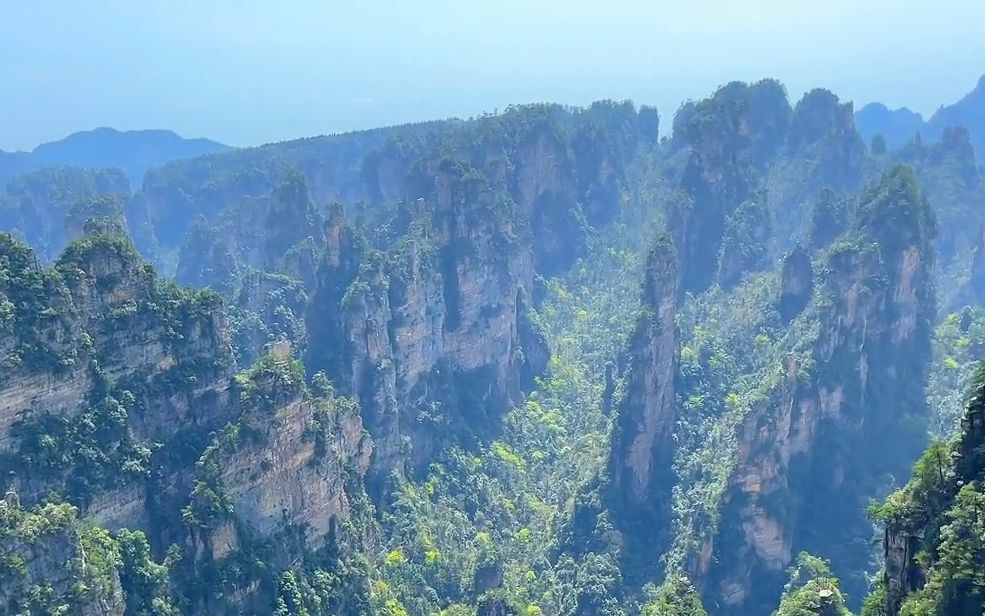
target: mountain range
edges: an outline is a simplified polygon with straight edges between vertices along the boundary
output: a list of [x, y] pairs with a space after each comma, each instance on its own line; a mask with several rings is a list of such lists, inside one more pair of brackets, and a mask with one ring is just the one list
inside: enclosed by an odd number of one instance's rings
[[[0, 195], [0, 478], [0, 614], [104, 616], [709, 616], [941, 616], [982, 614], [985, 604], [985, 171], [980, 162], [980, 88], [930, 120], [871, 107], [864, 114], [821, 87], [792, 100], [780, 81], [731, 82], [682, 107], [664, 123], [655, 107], [605, 99], [584, 107], [525, 105], [467, 120], [431, 121], [173, 158], [133, 176], [134, 168], [40, 164], [12, 170]], [[171, 137], [108, 133], [9, 158], [11, 167], [45, 157], [124, 162], [135, 141], [162, 139], [155, 156], [182, 151]], [[937, 122], [941, 133], [907, 137]]]
[[95, 168], [109, 167], [123, 169], [133, 185], [139, 185], [147, 169], [161, 166], [172, 160], [188, 158], [228, 150], [228, 146], [206, 139], [186, 139], [169, 130], [143, 130], [119, 131], [112, 128], [103, 127], [91, 130], [74, 133], [60, 140], [41, 144], [29, 153], [0, 151], [0, 183], [20, 173], [41, 168], [62, 165]]

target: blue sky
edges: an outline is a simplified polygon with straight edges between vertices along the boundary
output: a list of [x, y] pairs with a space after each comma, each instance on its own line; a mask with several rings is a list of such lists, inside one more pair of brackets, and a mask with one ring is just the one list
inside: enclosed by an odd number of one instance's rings
[[952, 102], [971, 89], [985, 70], [985, 0], [842, 0], [656, 1], [420, 0], [416, 1], [254, 0], [0, 0], [0, 150], [26, 149], [78, 130], [107, 125], [122, 129], [169, 128], [189, 137], [205, 136], [239, 146], [332, 132], [450, 116], [464, 117], [518, 103], [547, 101], [580, 105], [603, 97], [657, 105], [666, 124], [682, 100], [704, 96], [724, 82], [774, 76], [785, 83], [793, 99], [810, 87], [823, 86], [858, 104], [876, 100], [929, 114], [941, 104]]

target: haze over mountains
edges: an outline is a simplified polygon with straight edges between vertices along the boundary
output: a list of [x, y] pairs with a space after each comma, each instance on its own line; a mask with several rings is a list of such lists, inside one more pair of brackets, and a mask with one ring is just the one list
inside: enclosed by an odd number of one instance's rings
[[985, 151], [985, 75], [979, 81], [976, 87], [960, 100], [948, 105], [943, 105], [926, 121], [922, 115], [904, 107], [891, 110], [881, 103], [869, 103], [856, 112], [856, 123], [861, 134], [870, 139], [877, 134], [881, 134], [885, 137], [887, 145], [892, 148], [900, 147], [912, 139], [919, 133], [923, 139], [930, 141], [939, 140], [945, 129], [952, 126], [964, 126], [971, 133], [976, 152]]
[[4, 158], [10, 174], [0, 192], [0, 479], [0, 613], [29, 616], [435, 616], [889, 616], [980, 616], [985, 606], [985, 383], [985, 235], [985, 170], [981, 163], [982, 87], [925, 120], [874, 106], [861, 114], [830, 90], [815, 88], [794, 100], [776, 79], [728, 83], [670, 113], [627, 101], [601, 100], [584, 107], [523, 105], [465, 120], [436, 120], [236, 149], [158, 131], [95, 130]]
[[168, 130], [145, 130], [119, 131], [112, 128], [103, 127], [91, 130], [74, 133], [60, 140], [39, 145], [29, 153], [0, 151], [0, 183], [21, 172], [59, 165], [65, 165], [94, 168], [99, 167], [110, 167], [122, 169], [134, 185], [139, 185], [147, 169], [160, 166], [172, 160], [194, 157], [230, 149], [225, 145], [206, 139], [186, 139]]
[[[0, 184], [15, 175], [31, 170], [60, 165], [87, 167], [110, 167], [123, 169], [133, 186], [139, 186], [147, 169], [161, 166], [170, 161], [184, 159], [227, 150], [229, 146], [204, 138], [186, 139], [171, 131], [153, 129], [122, 131], [107, 127], [77, 132], [57, 141], [40, 144], [30, 152], [6, 152], [0, 149]], [[914, 138], [918, 133], [929, 142], [939, 140], [945, 128], [956, 125], [964, 126], [970, 131], [976, 151], [981, 152], [985, 145], [985, 74], [975, 88], [959, 101], [941, 107], [928, 121], [922, 115], [906, 108], [890, 109], [880, 102], [869, 103], [856, 110], [856, 124], [861, 135], [868, 140], [878, 134], [883, 135], [889, 148], [898, 148]]]

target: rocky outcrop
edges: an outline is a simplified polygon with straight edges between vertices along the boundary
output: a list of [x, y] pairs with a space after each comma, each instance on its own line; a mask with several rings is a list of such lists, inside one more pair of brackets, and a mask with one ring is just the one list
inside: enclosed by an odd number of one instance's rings
[[[423, 468], [442, 447], [453, 442], [466, 446], [495, 434], [500, 413], [519, 400], [521, 394], [546, 367], [549, 352], [529, 316], [534, 278], [564, 271], [582, 254], [591, 223], [605, 224], [619, 208], [626, 164], [656, 137], [640, 133], [654, 119], [642, 116], [629, 104], [599, 104], [575, 113], [551, 105], [520, 108], [443, 133], [435, 144], [416, 144], [401, 150], [391, 147], [372, 159], [370, 178], [390, 177], [380, 194], [401, 194], [404, 200], [392, 209], [357, 210], [357, 216], [373, 222], [347, 221], [342, 207], [334, 208], [326, 228], [327, 245], [307, 318], [309, 371], [325, 371], [344, 391], [358, 397], [376, 445], [372, 475], [381, 481], [391, 473]], [[409, 169], [401, 189], [394, 188], [389, 168]], [[398, 161], [401, 156], [416, 158], [412, 164]]]
[[225, 211], [212, 224], [201, 214], [190, 229], [179, 254], [176, 279], [181, 283], [201, 287], [207, 286], [227, 294], [235, 288], [240, 276], [253, 270], [286, 275], [313, 286], [317, 259], [316, 254], [303, 254], [319, 251], [323, 243], [323, 222], [311, 199], [306, 181], [300, 173], [293, 170], [287, 172], [273, 187], [270, 193], [257, 198], [245, 197]]
[[677, 282], [677, 260], [671, 241], [665, 237], [656, 244], [648, 257], [643, 288], [643, 313], [636, 325], [627, 353], [628, 364], [623, 397], [617, 404], [618, 417], [615, 424], [607, 470], [605, 505], [622, 536], [623, 562], [634, 563], [623, 572], [627, 579], [638, 580], [655, 575], [653, 569], [639, 570], [638, 563], [649, 554], [659, 554], [665, 549], [669, 534], [671, 494], [675, 480], [673, 469], [675, 446], [673, 434], [676, 418], [675, 384], [678, 361], [678, 339], [676, 322]]
[[977, 234], [977, 240], [975, 243], [972, 256], [971, 273], [970, 289], [973, 296], [979, 303], [985, 303], [985, 226]]
[[799, 550], [818, 554], [831, 562], [849, 596], [862, 596], [866, 585], [862, 575], [850, 575], [864, 570], [869, 554], [864, 545], [853, 547], [852, 537], [865, 536], [869, 524], [864, 515], [865, 504], [885, 481], [906, 471], [922, 447], [927, 410], [922, 388], [929, 359], [930, 321], [935, 306], [931, 282], [933, 218], [910, 170], [898, 167], [861, 198], [853, 231], [830, 250], [822, 292], [827, 299], [816, 307], [820, 332], [806, 348], [802, 340], [784, 361], [767, 398], [751, 411], [740, 431], [737, 463], [727, 496], [721, 530], [714, 543], [711, 569], [703, 571], [705, 595], [723, 605], [727, 613], [768, 613], [776, 604], [785, 570]]
[[918, 564], [916, 557], [921, 548], [920, 536], [913, 532], [909, 532], [887, 525], [883, 538], [883, 554], [884, 562], [883, 581], [885, 585], [888, 614], [898, 614], [904, 598], [918, 591], [926, 582], [926, 571]]
[[[813, 214], [807, 209], [820, 192], [825, 205], [834, 202], [825, 191], [831, 191], [831, 195], [850, 195], [856, 192], [874, 164], [869, 157], [865, 144], [855, 128], [851, 103], [842, 103], [831, 91], [816, 89], [807, 93], [795, 106], [783, 154], [770, 171], [768, 180], [770, 208], [773, 217], [779, 255], [790, 250], [803, 234], [821, 231], [829, 240], [840, 233], [834, 226], [818, 228], [817, 224], [827, 222], [815, 216], [818, 212], [816, 205]], [[807, 220], [814, 223], [809, 230], [806, 224]]]
[[79, 214], [88, 208], [79, 208], [80, 203], [91, 203], [93, 199], [117, 199], [122, 202], [130, 196], [130, 185], [125, 174], [117, 169], [88, 169], [68, 167], [53, 167], [32, 172], [12, 178], [6, 185], [6, 194], [0, 193], [0, 204], [7, 200], [7, 207], [0, 207], [0, 230], [7, 231], [27, 241], [43, 260], [49, 262], [56, 258], [81, 227], [84, 220], [79, 220]]
[[869, 103], [855, 113], [855, 121], [861, 135], [869, 142], [878, 136], [882, 137], [888, 148], [894, 150], [904, 145], [915, 137], [919, 133], [927, 131], [924, 119], [920, 114], [904, 107], [891, 110], [882, 103]]
[[643, 294], [645, 314], [638, 323], [629, 349], [630, 365], [625, 396], [619, 406], [619, 419], [613, 441], [609, 472], [611, 487], [630, 506], [652, 505], [667, 498], [668, 476], [673, 458], [672, 432], [675, 420], [675, 402], [674, 385], [678, 355], [675, 316], [677, 271], [676, 256], [669, 241], [663, 240], [656, 245], [648, 258]]
[[801, 312], [807, 305], [812, 295], [814, 283], [814, 276], [810, 256], [801, 246], [797, 245], [784, 259], [781, 271], [781, 282], [780, 295], [777, 307], [781, 317], [785, 322], [789, 322]]
[[493, 418], [518, 399], [521, 382], [543, 371], [546, 353], [526, 314], [525, 291], [533, 279], [529, 247], [519, 243], [514, 219], [490, 201], [494, 194], [464, 165], [445, 162], [435, 170], [425, 209], [417, 213], [419, 221], [389, 254], [371, 251], [362, 255], [354, 232], [337, 213], [328, 229], [329, 246], [308, 320], [311, 343], [308, 365], [311, 370], [324, 370], [338, 381], [343, 390], [357, 395], [377, 445], [374, 467], [380, 477], [426, 463], [433, 450], [448, 442], [465, 442], [496, 425]]
[[0, 561], [3, 565], [0, 589], [0, 611], [9, 614], [34, 613], [70, 613], [82, 616], [124, 616], [125, 609], [114, 543], [99, 529], [84, 528], [76, 518], [77, 508], [64, 504], [27, 509], [21, 506], [13, 492], [8, 492], [6, 501], [0, 501]]
[[770, 215], [764, 199], [753, 199], [742, 204], [729, 217], [718, 260], [718, 270], [717, 279], [720, 286], [725, 289], [730, 289], [740, 282], [745, 273], [763, 269], [766, 265], [767, 251], [771, 237]]
[[[316, 550], [337, 541], [343, 522], [354, 514], [351, 498], [360, 496], [372, 449], [355, 402], [334, 395], [324, 379], [315, 379], [321, 389], [314, 395], [306, 388], [304, 370], [291, 356], [289, 343], [278, 344], [248, 372], [236, 374], [222, 304], [213, 293], [185, 291], [156, 278], [126, 239], [118, 236], [88, 236], [70, 246], [51, 269], [42, 268], [27, 248], [5, 235], [0, 237], [0, 294], [7, 362], [0, 387], [0, 466], [25, 504], [34, 504], [54, 489], [105, 527], [144, 529], [157, 550], [174, 543], [196, 547], [188, 576], [260, 541], [269, 541], [291, 529], [299, 529], [300, 543], [285, 543], [278, 555], [287, 567], [307, 549]], [[248, 596], [257, 590], [248, 584], [236, 591]]]
[[[974, 541], [968, 541], [958, 529], [944, 530], [962, 515], [962, 491], [966, 497], [979, 493], [985, 476], [985, 391], [981, 366], [972, 386], [972, 394], [966, 406], [958, 438], [949, 444], [938, 443], [931, 446], [914, 468], [913, 476], [908, 484], [890, 496], [877, 512], [885, 525], [883, 541], [884, 565], [881, 582], [885, 592], [883, 608], [891, 616], [901, 613], [907, 600], [914, 597], [934, 614], [971, 613], [982, 608], [982, 598], [966, 580], [976, 569], [954, 565], [981, 558], [981, 545]], [[944, 556], [945, 535], [951, 536], [949, 549], [961, 553], [960, 560]], [[931, 592], [919, 595], [925, 587]]]
[[812, 206], [811, 211], [810, 246], [813, 251], [822, 250], [826, 248], [846, 231], [849, 223], [850, 214], [847, 200], [838, 197], [835, 192], [828, 188], [820, 191]]
[[712, 282], [717, 268], [717, 257], [729, 215], [749, 197], [753, 188], [755, 169], [748, 116], [749, 87], [744, 84], [734, 83], [723, 87], [712, 97], [683, 109], [675, 120], [675, 139], [686, 145], [689, 151], [681, 182], [682, 188], [690, 201], [688, 210], [674, 212], [671, 222], [681, 254], [681, 286], [686, 291], [702, 291]]

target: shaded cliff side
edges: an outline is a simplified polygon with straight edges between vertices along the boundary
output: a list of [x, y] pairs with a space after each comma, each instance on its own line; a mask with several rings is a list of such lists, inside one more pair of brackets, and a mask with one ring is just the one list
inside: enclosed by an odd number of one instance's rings
[[656, 244], [648, 257], [643, 288], [642, 315], [639, 319], [629, 344], [624, 390], [617, 407], [618, 417], [614, 430], [608, 469], [607, 505], [613, 513], [615, 525], [626, 535], [626, 559], [632, 564], [625, 575], [635, 577], [653, 575], [653, 571], [643, 571], [639, 559], [661, 553], [667, 546], [670, 515], [670, 494], [676, 478], [672, 467], [675, 450], [673, 435], [676, 418], [675, 384], [677, 377], [678, 336], [676, 323], [677, 281], [677, 258], [670, 239], [665, 237]]
[[866, 589], [863, 573], [870, 556], [864, 540], [870, 529], [864, 514], [866, 502], [880, 493], [907, 468], [922, 447], [928, 415], [923, 390], [928, 363], [934, 300], [932, 277], [934, 220], [910, 170], [899, 167], [860, 197], [851, 231], [826, 253], [826, 270], [811, 311], [799, 318], [815, 320], [819, 327], [806, 336], [795, 324], [793, 346], [761, 401], [755, 404], [740, 429], [737, 461], [726, 497], [720, 533], [708, 547], [715, 556], [708, 570], [703, 569], [705, 595], [731, 613], [768, 613], [775, 604], [785, 569], [798, 551], [806, 551], [826, 558], [841, 577], [848, 595], [858, 600]]

